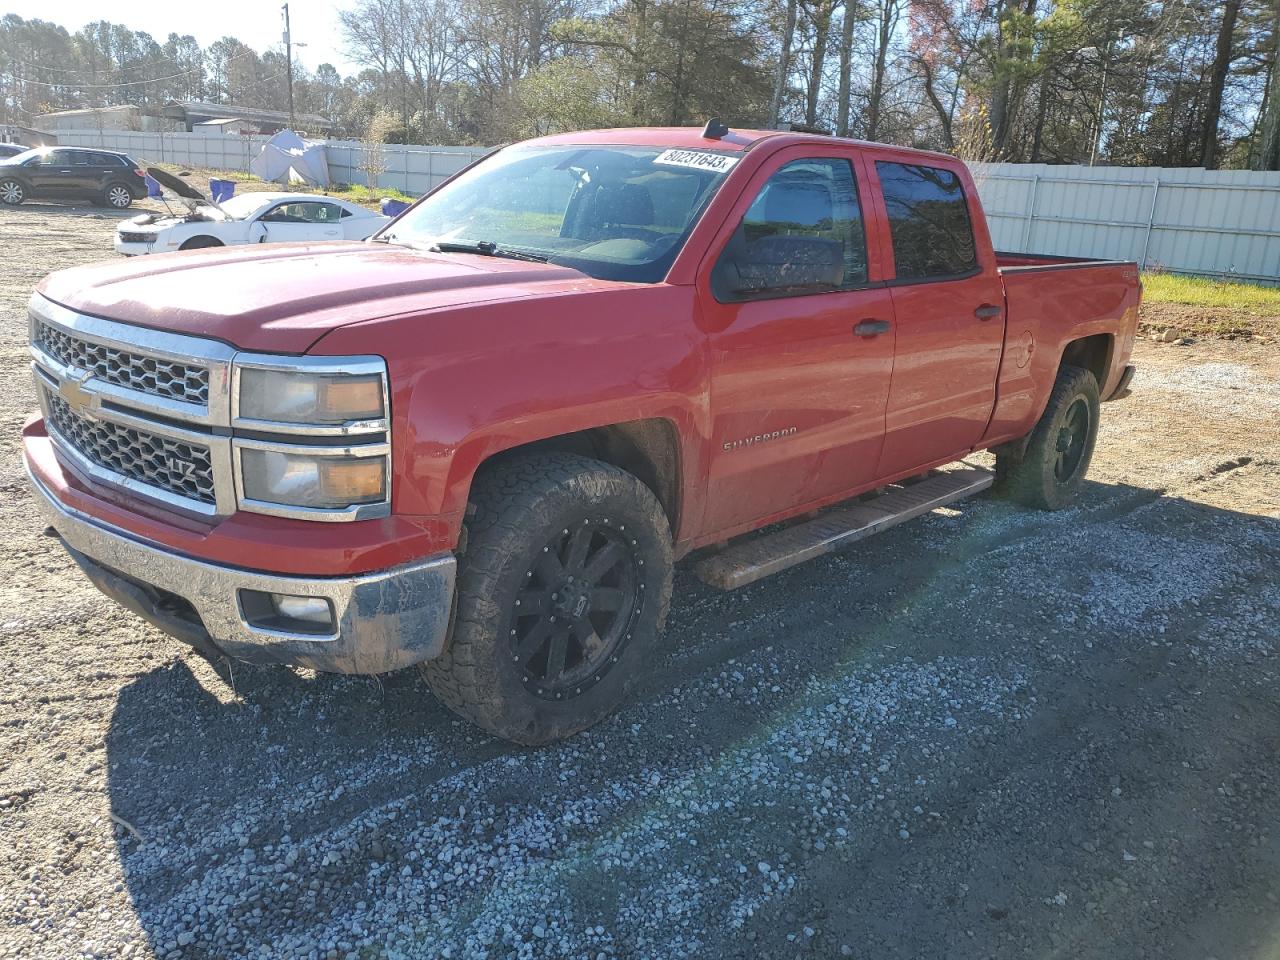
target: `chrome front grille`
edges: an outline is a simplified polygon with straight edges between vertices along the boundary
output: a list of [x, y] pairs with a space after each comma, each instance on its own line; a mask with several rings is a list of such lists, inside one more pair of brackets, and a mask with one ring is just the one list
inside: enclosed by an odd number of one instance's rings
[[173, 360], [163, 359], [97, 343], [56, 328], [41, 320], [36, 320], [35, 344], [63, 365], [88, 371], [94, 377], [108, 383], [156, 397], [207, 407], [209, 399], [209, 370], [205, 367]]
[[127, 478], [159, 488], [175, 495], [211, 505], [216, 503], [214, 476], [210, 451], [208, 447], [164, 437], [139, 429], [78, 414], [65, 400], [45, 389], [50, 426], [68, 443], [90, 462]]
[[128, 232], [121, 230], [118, 235], [121, 242], [130, 243], [154, 244], [156, 237], [155, 233]]

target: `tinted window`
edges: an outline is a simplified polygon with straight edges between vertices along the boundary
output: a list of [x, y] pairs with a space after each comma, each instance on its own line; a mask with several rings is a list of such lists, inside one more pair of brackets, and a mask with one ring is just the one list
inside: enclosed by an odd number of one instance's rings
[[976, 248], [966, 200], [958, 175], [951, 171], [933, 167], [885, 162], [876, 162], [890, 224], [897, 278], [901, 280], [948, 277], [970, 273], [977, 267]]
[[867, 279], [865, 236], [851, 164], [839, 159], [806, 159], [788, 163], [771, 176], [749, 208], [716, 267], [713, 279], [720, 300], [745, 299], [758, 296], [797, 295], [863, 286]]

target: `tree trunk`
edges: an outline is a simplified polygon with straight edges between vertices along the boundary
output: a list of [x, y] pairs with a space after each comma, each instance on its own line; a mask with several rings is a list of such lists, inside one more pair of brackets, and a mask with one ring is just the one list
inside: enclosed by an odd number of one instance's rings
[[844, 0], [844, 7], [841, 32], [839, 78], [836, 136], [849, 136], [849, 122], [851, 87], [852, 47], [855, 17], [855, 0]]
[[809, 126], [815, 126], [817, 121], [817, 110], [824, 67], [833, 5], [831, 0], [817, 0], [813, 14], [814, 28], [814, 46], [806, 94], [806, 104], [805, 123]]
[[884, 79], [886, 71], [888, 48], [896, 24], [897, 0], [880, 0], [878, 8], [879, 20], [876, 44], [868, 103], [866, 138], [875, 142], [880, 134], [884, 89]]
[[1266, 95], [1264, 99], [1260, 128], [1259, 147], [1254, 168], [1262, 170], [1280, 170], [1280, 5], [1277, 5], [1272, 35], [1273, 44], [1271, 64], [1268, 76]]
[[1232, 57], [1234, 29], [1242, 0], [1226, 0], [1223, 17], [1217, 40], [1215, 56], [1211, 70], [1208, 97], [1200, 152], [1202, 166], [1208, 169], [1216, 169], [1218, 161], [1218, 132], [1225, 82]]
[[1041, 153], [1043, 145], [1043, 132], [1047, 118], [1051, 72], [1046, 69], [1041, 76], [1036, 120], [1029, 162], [1034, 163], [1041, 163]]
[[787, 0], [786, 17], [778, 67], [770, 110], [770, 126], [777, 127], [780, 121], [780, 114], [790, 72], [791, 62], [791, 55], [797, 16], [797, 0]]
[[938, 116], [941, 127], [946, 150], [953, 151], [955, 147], [952, 125], [953, 124], [954, 99], [950, 109], [941, 102], [936, 90], [936, 81], [932, 66], [927, 59], [922, 58], [918, 61], [920, 66], [926, 95]]

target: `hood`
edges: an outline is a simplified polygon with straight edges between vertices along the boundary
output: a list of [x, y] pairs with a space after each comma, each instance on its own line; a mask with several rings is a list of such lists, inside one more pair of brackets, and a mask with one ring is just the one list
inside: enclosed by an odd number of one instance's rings
[[318, 244], [272, 244], [202, 250], [113, 261], [65, 270], [47, 276], [37, 290], [49, 299], [84, 314], [175, 332], [219, 339], [241, 349], [301, 354], [329, 331], [345, 325], [414, 312], [427, 312], [465, 304], [613, 286], [566, 267], [463, 254], [433, 254], [380, 243], [330, 243]]

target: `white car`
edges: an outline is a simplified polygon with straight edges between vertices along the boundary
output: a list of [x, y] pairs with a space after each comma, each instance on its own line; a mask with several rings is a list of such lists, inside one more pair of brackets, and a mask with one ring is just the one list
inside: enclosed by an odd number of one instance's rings
[[216, 205], [206, 201], [188, 204], [190, 211], [183, 215], [143, 214], [119, 224], [114, 243], [116, 252], [129, 256], [191, 249], [265, 242], [300, 242], [365, 239], [389, 222], [389, 218], [352, 203], [324, 195], [261, 192], [241, 194]]

